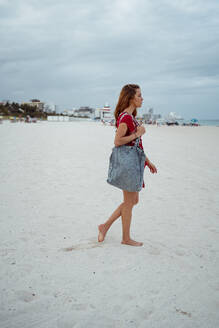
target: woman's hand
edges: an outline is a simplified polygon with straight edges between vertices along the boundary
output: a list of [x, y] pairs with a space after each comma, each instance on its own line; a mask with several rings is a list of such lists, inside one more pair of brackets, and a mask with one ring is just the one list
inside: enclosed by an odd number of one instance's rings
[[137, 127], [136, 136], [139, 137], [143, 135], [143, 133], [144, 135], [146, 131], [144, 126], [142, 125]]
[[157, 169], [155, 165], [151, 162], [148, 160], [147, 159], [146, 164], [150, 170], [150, 171], [152, 174], [157, 173]]

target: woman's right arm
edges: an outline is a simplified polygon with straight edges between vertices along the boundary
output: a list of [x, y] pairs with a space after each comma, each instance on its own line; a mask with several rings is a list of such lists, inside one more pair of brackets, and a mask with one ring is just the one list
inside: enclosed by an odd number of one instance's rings
[[137, 132], [135, 132], [132, 134], [128, 136], [125, 136], [126, 133], [128, 128], [126, 123], [121, 123], [118, 128], [116, 133], [114, 143], [116, 147], [126, 144], [132, 141], [141, 136], [145, 133], [145, 128], [142, 126], [138, 126], [137, 128]]

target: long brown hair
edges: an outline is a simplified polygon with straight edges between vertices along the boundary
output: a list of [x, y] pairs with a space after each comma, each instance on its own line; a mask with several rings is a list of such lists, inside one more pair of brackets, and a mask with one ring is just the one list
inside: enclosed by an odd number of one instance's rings
[[[134, 84], [128, 84], [124, 86], [121, 91], [120, 94], [117, 105], [114, 112], [115, 119], [117, 122], [118, 117], [122, 111], [123, 112], [130, 104], [130, 100], [133, 99], [136, 93], [136, 90], [140, 88], [138, 85]], [[137, 110], [135, 109], [133, 113], [134, 118], [137, 114]]]

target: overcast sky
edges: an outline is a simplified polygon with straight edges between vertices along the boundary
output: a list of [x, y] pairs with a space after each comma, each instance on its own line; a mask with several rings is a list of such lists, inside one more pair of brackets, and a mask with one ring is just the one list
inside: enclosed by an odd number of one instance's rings
[[219, 0], [213, 0], [88, 0], [0, 0], [0, 101], [6, 99], [19, 102], [35, 98], [58, 105], [59, 110], [75, 108], [82, 106], [101, 107], [107, 102], [113, 109], [123, 84], [138, 83], [141, 87], [144, 100], [143, 109], [153, 107], [156, 113], [166, 114], [173, 111], [185, 118], [197, 117], [201, 119], [209, 118], [214, 119], [219, 118]]

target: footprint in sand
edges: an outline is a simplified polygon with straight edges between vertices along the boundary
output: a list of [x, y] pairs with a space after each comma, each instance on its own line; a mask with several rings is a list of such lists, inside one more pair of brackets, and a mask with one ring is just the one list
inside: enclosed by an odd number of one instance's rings
[[69, 247], [61, 249], [64, 251], [67, 252], [78, 250], [85, 250], [94, 248], [101, 247], [101, 244], [100, 244], [96, 242], [87, 242], [89, 243], [79, 244], [73, 245]]
[[180, 310], [182, 309], [177, 309], [176, 307], [176, 312], [180, 313], [181, 314], [185, 315], [191, 318], [192, 317], [191, 313], [184, 311]]
[[184, 252], [186, 251], [182, 250], [179, 249], [175, 251], [175, 254], [179, 256], [183, 256], [187, 254]]
[[71, 308], [74, 310], [79, 311], [83, 311], [87, 310], [88, 305], [86, 304], [73, 304]]
[[148, 250], [148, 253], [152, 255], [159, 255], [160, 254], [160, 250], [155, 248], [152, 248]]
[[27, 303], [32, 301], [36, 298], [36, 294], [33, 292], [22, 290], [16, 292], [15, 293], [17, 297], [20, 301], [27, 302]]
[[219, 234], [219, 230], [218, 232], [216, 229], [209, 229], [210, 232], [214, 233]]

